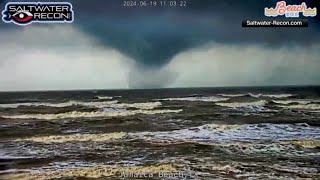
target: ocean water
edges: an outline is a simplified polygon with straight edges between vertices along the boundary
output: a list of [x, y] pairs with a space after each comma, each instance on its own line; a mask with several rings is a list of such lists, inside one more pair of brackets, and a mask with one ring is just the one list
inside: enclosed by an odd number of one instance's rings
[[316, 86], [304, 87], [259, 87], [213, 88], [160, 89], [146, 90], [99, 90], [77, 91], [23, 92], [0, 93], [0, 179], [107, 179], [305, 179], [320, 179], [320, 87]]

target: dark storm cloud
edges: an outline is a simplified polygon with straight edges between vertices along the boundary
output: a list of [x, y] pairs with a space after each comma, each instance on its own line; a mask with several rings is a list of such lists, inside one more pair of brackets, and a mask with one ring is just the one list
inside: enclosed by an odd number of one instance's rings
[[[242, 19], [255, 19], [264, 18], [264, 7], [275, 7], [276, 1], [272, 0], [246, 0], [241, 1], [231, 0], [187, 0], [187, 7], [123, 7], [123, 0], [73, 0], [75, 15], [75, 21], [71, 24], [34, 24], [24, 27], [0, 22], [0, 58], [0, 90], [33, 89], [113, 88], [139, 88], [217, 86], [229, 86], [291, 84], [319, 84], [319, 44], [320, 40], [319, 23], [319, 17], [310, 18], [310, 28], [241, 28]], [[318, 3], [307, 1], [308, 6], [320, 8]], [[286, 1], [290, 4], [299, 4], [303, 1]], [[3, 8], [5, 3], [0, 0], [0, 4]]]
[[[96, 0], [84, 1], [86, 0], [73, 0], [72, 3], [74, 7], [76, 17], [74, 25], [84, 32], [96, 38], [102, 45], [114, 48], [133, 58], [138, 62], [148, 67], [159, 67], [168, 62], [173, 56], [182, 51], [211, 42], [215, 42], [231, 44], [262, 44], [271, 48], [275, 48], [285, 45], [294, 45], [298, 44], [308, 46], [320, 40], [319, 25], [318, 18], [310, 18], [311, 23], [309, 28], [241, 28], [241, 21], [244, 19], [255, 19], [264, 18], [264, 7], [274, 7], [277, 1], [271, 0], [264, 0], [260, 1], [252, 0], [239, 1], [233, 0], [187, 0], [187, 7], [181, 7], [161, 7], [123, 7], [123, 0], [110, 0], [106, 1]], [[309, 6], [316, 6], [320, 10], [319, 3], [312, 1], [306, 1]], [[289, 4], [299, 4], [302, 2], [295, 0], [286, 2]], [[147, 3], [151, 0], [145, 0]]]
[[[94, 36], [103, 44], [118, 49], [122, 52], [133, 58], [138, 62], [148, 66], [160, 66], [168, 62], [173, 56], [182, 51], [213, 41], [221, 43], [235, 44], [242, 43], [250, 43], [263, 44], [270, 47], [277, 47], [285, 45], [293, 45], [298, 44], [309, 45], [320, 40], [317, 18], [311, 22], [310, 28], [244, 28], [240, 27], [242, 19], [251, 19], [264, 18], [264, 7], [274, 7], [277, 1], [262, 1], [248, 0], [244, 1], [226, 0], [217, 1], [209, 0], [187, 0], [187, 7], [169, 7], [163, 8], [159, 7], [155, 8], [149, 7], [124, 7], [121, 1], [116, 0], [106, 1], [92, 0], [94, 1], [75, 1], [73, 2], [77, 16], [76, 24], [81, 30]], [[317, 6], [319, 9], [319, 3], [315, 4], [307, 1], [307, 5]], [[302, 1], [287, 1], [287, 3], [300, 4]]]

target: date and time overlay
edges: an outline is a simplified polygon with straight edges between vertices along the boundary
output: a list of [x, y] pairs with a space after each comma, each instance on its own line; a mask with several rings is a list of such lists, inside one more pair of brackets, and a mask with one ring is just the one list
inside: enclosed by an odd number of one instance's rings
[[[188, 8], [186, 7], [192, 6], [192, 1], [186, 0], [123, 0], [121, 5], [125, 8]], [[249, 27], [308, 27], [308, 20], [306, 19], [286, 19], [288, 18], [280, 19], [273, 19], [267, 18], [269, 19], [255, 19], [241, 20], [243, 21], [238, 24], [241, 24], [243, 28], [244, 27], [248, 28]]]
[[188, 6], [190, 3], [190, 1], [182, 0], [146, 0], [124, 0], [122, 4], [125, 7], [188, 7]]

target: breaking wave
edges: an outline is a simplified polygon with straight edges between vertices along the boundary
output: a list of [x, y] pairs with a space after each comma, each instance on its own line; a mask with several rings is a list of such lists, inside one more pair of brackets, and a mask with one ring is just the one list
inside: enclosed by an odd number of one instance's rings
[[153, 109], [157, 107], [161, 106], [161, 102], [156, 102], [136, 103], [129, 104], [125, 103], [117, 103], [119, 102], [115, 100], [116, 101], [91, 102], [86, 102], [72, 101], [60, 103], [25, 103], [5, 104], [0, 104], [0, 107], [5, 108], [17, 108], [20, 106], [40, 106], [55, 107], [59, 107], [78, 106], [82, 106], [98, 108], [112, 107], [115, 108], [129, 108], [148, 109]]
[[296, 96], [295, 94], [258, 94], [248, 93], [248, 95], [252, 96], [250, 97], [258, 98], [262, 97], [275, 98], [286, 98]]
[[98, 99], [103, 100], [110, 100], [114, 98], [111, 96], [97, 96]]
[[15, 119], [35, 119], [52, 120], [57, 119], [76, 118], [83, 118], [104, 117], [110, 117], [125, 116], [129, 116], [139, 114], [147, 114], [151, 115], [153, 114], [174, 113], [178, 113], [182, 111], [182, 109], [176, 110], [168, 110], [170, 109], [164, 110], [146, 110], [140, 109], [138, 110], [133, 110], [113, 111], [107, 111], [87, 112], [80, 112], [74, 111], [65, 113], [55, 114], [32, 114], [18, 115], [14, 115], [2, 116], [2, 118]]
[[81, 134], [63, 135], [59, 135], [55, 136], [55, 135], [50, 136], [34, 137], [22, 139], [17, 139], [14, 141], [30, 141], [46, 143], [61, 143], [73, 141], [79, 141], [83, 142], [90, 141], [96, 142], [103, 141], [107, 141], [111, 140], [120, 139], [124, 138], [126, 135], [126, 133], [122, 132], [116, 132], [118, 133], [114, 133], [96, 134]]
[[279, 107], [287, 109], [299, 109], [314, 110], [320, 110], [320, 104], [299, 104], [297, 105], [277, 105], [277, 107]]
[[295, 94], [259, 94], [249, 93], [246, 93], [242, 94], [218, 94], [219, 96], [228, 97], [242, 97], [249, 96], [255, 98], [265, 97], [270, 98], [277, 98], [277, 99], [292, 97], [297, 95]]
[[269, 109], [264, 107], [267, 103], [267, 101], [263, 100], [259, 100], [261, 101], [249, 102], [239, 102], [221, 103], [216, 103], [216, 105], [217, 105], [234, 109], [242, 111], [262, 112], [265, 111], [272, 111]]
[[320, 147], [320, 140], [297, 140], [293, 141], [290, 143], [301, 146], [305, 148], [316, 148]]
[[211, 102], [215, 102], [226, 101], [230, 99], [228, 98], [224, 98], [213, 96], [209, 96], [207, 97], [187, 97], [175, 98], [171, 98], [159, 99], [157, 100], [168, 101], [196, 101]]
[[110, 105], [110, 107], [119, 108], [130, 108], [147, 109], [153, 109], [162, 105], [162, 103], [160, 102], [148, 102], [144, 103], [134, 103], [130, 104], [124, 103], [114, 104]]
[[[17, 159], [26, 159], [29, 157], [25, 156], [14, 156], [8, 155], [8, 153], [6, 151], [0, 150], [0, 159], [8, 159], [12, 160]], [[1, 150], [3, 148], [1, 145]]]
[[261, 101], [249, 102], [240, 102], [224, 103], [216, 103], [217, 105], [222, 106], [233, 108], [245, 107], [250, 106], [264, 106], [267, 102], [263, 100], [259, 100]]
[[0, 107], [5, 108], [17, 108], [20, 106], [39, 106], [56, 107], [61, 107], [76, 106], [80, 106], [95, 107], [100, 108], [104, 107], [109, 106], [112, 104], [115, 104], [119, 102], [117, 101], [113, 101], [95, 102], [89, 102], [71, 101], [67, 101], [69, 102], [57, 103], [41, 103], [37, 102], [31, 103], [23, 103], [5, 104], [0, 104]]
[[249, 95], [247, 94], [218, 94], [219, 96], [228, 97], [243, 97]]
[[131, 136], [147, 140], [158, 140], [181, 141], [209, 142], [235, 142], [241, 141], [245, 142], [265, 140], [292, 140], [315, 139], [320, 139], [320, 127], [309, 127], [296, 125], [282, 124], [276, 124], [264, 123], [262, 124], [231, 125], [211, 125], [209, 124], [192, 128], [185, 129], [172, 131], [160, 132], [154, 132], [132, 133]]
[[279, 104], [284, 104], [284, 105], [296, 103], [300, 104], [304, 104], [305, 106], [305, 104], [314, 103], [320, 102], [320, 100], [316, 100], [304, 99], [294, 99], [290, 100], [272, 100], [272, 102]]

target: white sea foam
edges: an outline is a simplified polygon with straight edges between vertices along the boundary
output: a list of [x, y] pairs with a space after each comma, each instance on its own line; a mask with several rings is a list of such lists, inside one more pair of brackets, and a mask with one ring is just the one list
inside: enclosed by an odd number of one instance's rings
[[51, 120], [55, 119], [76, 118], [84, 118], [103, 117], [108, 117], [125, 116], [129, 116], [139, 114], [149, 114], [149, 115], [153, 114], [174, 113], [178, 113], [182, 111], [181, 109], [177, 110], [168, 110], [170, 109], [162, 110], [146, 110], [140, 109], [138, 110], [117, 111], [110, 111], [84, 112], [80, 112], [74, 111], [65, 113], [55, 114], [34, 114], [16, 115], [2, 116], [3, 118], [16, 119], [38, 119]]
[[101, 109], [105, 112], [125, 112], [128, 110], [124, 108], [116, 108], [108, 107], [106, 108]]
[[260, 94], [249, 93], [245, 94], [218, 94], [219, 96], [228, 97], [242, 97], [248, 95], [255, 98], [265, 97], [274, 98], [280, 98], [278, 99], [285, 98], [295, 96], [297, 95], [293, 94]]
[[266, 104], [267, 102], [263, 100], [259, 100], [261, 101], [247, 102], [240, 102], [224, 103], [216, 103], [217, 105], [222, 106], [233, 108], [245, 107], [250, 106], [262, 106]]
[[111, 96], [97, 96], [98, 99], [105, 100], [110, 100], [114, 98]]
[[129, 107], [141, 109], [153, 109], [157, 107], [161, 106], [161, 102], [154, 102], [138, 103], [134, 103], [130, 104], [126, 103], [117, 103], [119, 102], [115, 100], [116, 101], [91, 102], [69, 101], [68, 102], [58, 103], [41, 103], [37, 102], [33, 103], [25, 103], [5, 104], [0, 104], [0, 107], [5, 108], [16, 108], [20, 106], [39, 106], [58, 107], [78, 106], [94, 107], [95, 108], [104, 108], [108, 107], [117, 108], [127, 108]]
[[279, 104], [283, 104], [285, 105], [293, 103], [303, 104], [316, 103], [320, 102], [320, 100], [308, 99], [293, 99], [289, 100], [272, 100], [272, 102]]
[[279, 107], [287, 109], [301, 109], [316, 110], [320, 110], [320, 104], [300, 104], [298, 105], [277, 105], [277, 107]]
[[292, 141], [289, 143], [296, 145], [306, 148], [315, 148], [320, 147], [320, 140], [294, 140], [296, 141]]
[[320, 110], [316, 111], [308, 111], [311, 112], [316, 113], [320, 113]]
[[207, 97], [186, 97], [176, 98], [172, 98], [158, 99], [158, 100], [175, 101], [195, 101], [212, 102], [216, 102], [225, 101], [229, 100], [229, 98], [225, 98], [213, 96], [209, 96]]
[[271, 110], [264, 107], [264, 106], [267, 102], [263, 100], [259, 100], [261, 101], [247, 102], [241, 102], [223, 103], [217, 103], [215, 104], [221, 106], [235, 109], [243, 111], [249, 111], [258, 112], [267, 111], [271, 111]]
[[14, 160], [23, 159], [27, 159], [30, 157], [22, 156], [18, 156], [4, 155], [5, 154], [7, 154], [3, 152], [4, 154], [1, 154], [0, 152], [0, 159], [7, 159]]
[[248, 95], [246, 94], [218, 94], [219, 96], [228, 97], [242, 97]]
[[252, 96], [250, 97], [258, 98], [262, 97], [277, 98], [285, 98], [289, 97], [296, 96], [295, 94], [260, 94], [248, 93], [248, 95]]
[[17, 139], [14, 141], [30, 141], [48, 143], [61, 143], [75, 141], [85, 142], [88, 141], [94, 142], [105, 141], [120, 139], [124, 138], [126, 135], [126, 133], [122, 132], [117, 132], [115, 133], [95, 134], [80, 134], [60, 135], [55, 135], [38, 137], [34, 137], [23, 139]]
[[305, 167], [301, 167], [301, 166], [299, 167], [288, 164], [286, 165], [280, 165], [276, 164], [270, 167], [272, 167], [272, 168], [277, 170], [277, 171], [289, 173], [294, 174], [305, 174], [303, 175], [312, 174], [318, 174], [318, 170], [317, 168]]
[[249, 96], [250, 94], [250, 96], [255, 98], [259, 98], [263, 95], [262, 94], [258, 94], [248, 93]]
[[295, 94], [264, 94], [261, 96], [272, 98], [284, 98], [296, 96]]
[[162, 103], [160, 102], [148, 102], [144, 103], [134, 103], [130, 104], [124, 103], [113, 104], [108, 107], [121, 108], [130, 108], [147, 109], [153, 109], [162, 105]]
[[[181, 141], [186, 141], [209, 142], [234, 142], [241, 141], [264, 140], [286, 140], [309, 139], [320, 139], [320, 127], [309, 127], [293, 125], [285, 124], [273, 124], [265, 123], [263, 124], [252, 124], [237, 126], [228, 127], [228, 125], [205, 125], [192, 128], [172, 131], [158, 132], [154, 132], [132, 133], [128, 135], [138, 138], [149, 140], [158, 140]], [[224, 128], [219, 128], [219, 126], [222, 127]]]
[[81, 106], [96, 107], [100, 108], [104, 107], [109, 106], [112, 104], [115, 104], [119, 101], [113, 101], [95, 102], [89, 102], [71, 101], [67, 101], [69, 102], [55, 103], [43, 103], [39, 102], [29, 103], [23, 103], [5, 104], [0, 104], [0, 107], [5, 108], [16, 108], [20, 106], [41, 106], [56, 107], [60, 107], [77, 106]]

